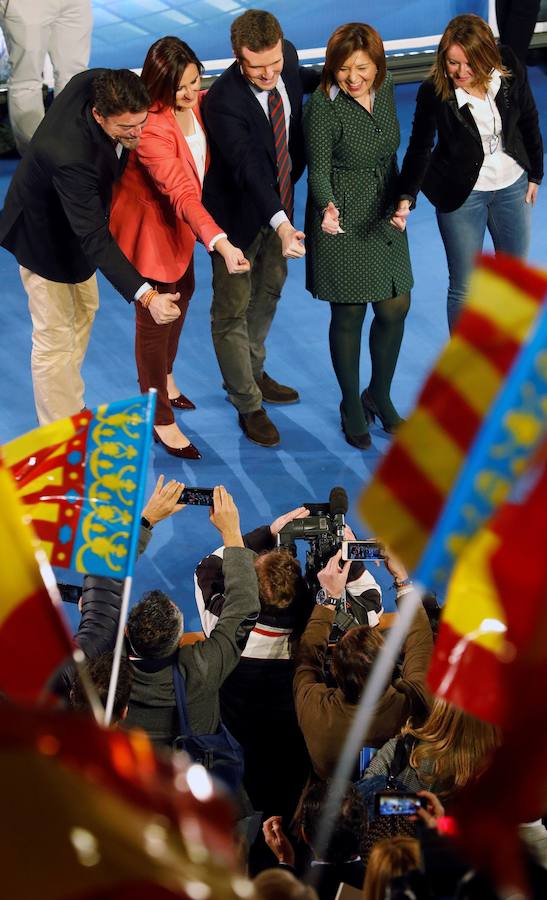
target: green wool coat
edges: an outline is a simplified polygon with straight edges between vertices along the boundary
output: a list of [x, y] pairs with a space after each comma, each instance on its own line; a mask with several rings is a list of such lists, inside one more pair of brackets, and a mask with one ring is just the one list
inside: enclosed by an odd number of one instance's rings
[[[400, 141], [400, 133], [394, 101], [392, 76], [388, 73], [384, 82], [375, 95], [372, 115], [341, 89], [332, 100], [318, 88], [311, 97], [304, 110], [304, 127], [308, 164], [308, 199], [306, 213], [306, 286], [314, 297], [337, 303], [354, 303], [382, 300], [410, 291], [413, 283], [406, 232], [398, 231], [388, 223], [398, 201], [398, 168], [396, 154]], [[331, 200], [340, 211], [340, 225], [346, 234], [328, 235], [321, 231], [322, 213]]]

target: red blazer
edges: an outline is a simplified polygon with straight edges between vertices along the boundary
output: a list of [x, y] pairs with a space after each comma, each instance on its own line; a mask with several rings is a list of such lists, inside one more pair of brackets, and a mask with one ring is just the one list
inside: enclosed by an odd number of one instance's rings
[[[202, 188], [191, 152], [171, 109], [164, 108], [160, 110], [151, 109], [137, 150], [130, 152], [129, 159], [121, 179], [114, 187], [110, 224], [110, 230], [124, 253], [143, 276], [164, 282], [176, 282], [185, 272], [191, 259], [197, 237], [208, 248], [211, 239], [222, 231], [202, 205], [201, 200]], [[204, 95], [200, 93], [199, 102], [194, 111], [203, 128], [199, 106]], [[207, 148], [206, 171], [209, 164], [209, 152]]]

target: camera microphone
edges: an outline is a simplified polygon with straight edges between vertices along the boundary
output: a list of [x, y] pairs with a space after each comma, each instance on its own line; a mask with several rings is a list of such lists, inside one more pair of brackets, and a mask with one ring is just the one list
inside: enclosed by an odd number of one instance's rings
[[345, 516], [348, 510], [349, 502], [347, 493], [344, 488], [337, 486], [331, 489], [329, 496], [329, 510], [335, 524], [337, 532], [337, 536], [340, 541], [344, 540]]
[[329, 496], [329, 511], [332, 516], [342, 515], [343, 516], [347, 513], [349, 505], [348, 495], [345, 489], [339, 486], [336, 486], [331, 489]]

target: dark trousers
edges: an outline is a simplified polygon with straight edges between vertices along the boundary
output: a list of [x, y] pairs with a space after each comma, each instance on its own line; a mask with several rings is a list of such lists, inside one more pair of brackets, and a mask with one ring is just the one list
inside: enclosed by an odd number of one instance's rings
[[155, 419], [155, 425], [167, 425], [174, 422], [174, 414], [168, 398], [167, 385], [167, 375], [172, 373], [182, 329], [190, 300], [195, 288], [193, 256], [185, 273], [177, 283], [162, 283], [147, 277], [147, 281], [157, 289], [159, 293], [180, 293], [178, 304], [182, 314], [174, 321], [164, 325], [158, 325], [153, 319], [148, 309], [144, 308], [138, 301], [135, 305], [136, 311], [135, 353], [140, 389], [143, 394], [150, 388], [157, 388], [157, 397]]
[[280, 238], [270, 226], [261, 229], [249, 247], [245, 248], [245, 255], [251, 264], [251, 272], [239, 275], [229, 275], [223, 259], [217, 252], [212, 252], [213, 276], [213, 299], [211, 311], [213, 343], [229, 399], [241, 414], [260, 410], [263, 396], [255, 381], [262, 376], [265, 355], [265, 341], [270, 328], [287, 274], [287, 261], [282, 255]]
[[538, 16], [540, 5], [540, 0], [496, 0], [496, 14], [501, 44], [510, 46], [523, 64], [525, 64], [528, 49]]

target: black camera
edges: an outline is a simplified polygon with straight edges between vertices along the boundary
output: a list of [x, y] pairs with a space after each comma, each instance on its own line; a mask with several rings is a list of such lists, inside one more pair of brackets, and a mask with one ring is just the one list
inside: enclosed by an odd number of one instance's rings
[[[293, 520], [283, 527], [277, 536], [277, 548], [287, 550], [296, 556], [296, 540], [308, 541], [309, 547], [306, 552], [306, 560], [304, 572], [304, 580], [308, 590], [314, 599], [320, 586], [317, 575], [325, 566], [329, 560], [341, 547], [344, 539], [345, 517], [348, 507], [348, 495], [342, 487], [334, 487], [330, 493], [328, 503], [303, 503], [310, 513], [308, 517]], [[342, 600], [337, 609], [334, 625], [329, 642], [334, 643], [349, 629], [359, 624], [346, 600]]]

